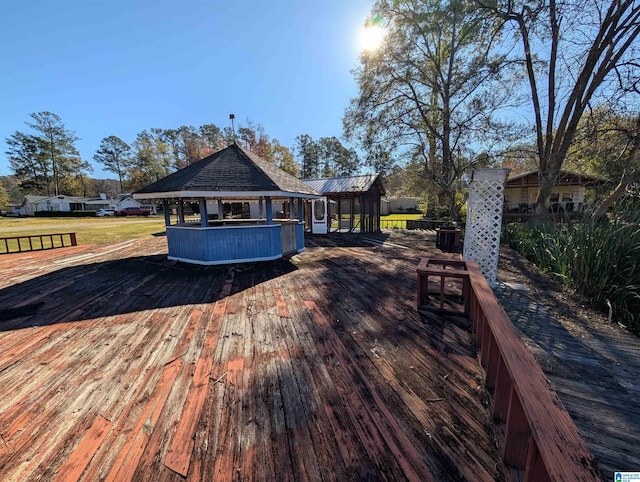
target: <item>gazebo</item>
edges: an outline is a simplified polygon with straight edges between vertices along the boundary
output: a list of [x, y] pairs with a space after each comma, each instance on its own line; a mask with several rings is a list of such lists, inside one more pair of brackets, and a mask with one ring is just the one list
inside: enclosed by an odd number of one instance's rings
[[[169, 259], [205, 265], [272, 260], [304, 251], [304, 199], [320, 198], [319, 193], [271, 163], [233, 143], [228, 147], [147, 186], [133, 193], [134, 199], [162, 201], [165, 219]], [[193, 211], [199, 214], [199, 220], [188, 222], [185, 218], [186, 205], [193, 206]], [[174, 204], [178, 222], [171, 224], [171, 209]]]
[[[381, 197], [386, 192], [379, 173], [338, 177], [332, 178], [304, 179], [303, 182], [309, 187], [318, 191], [329, 200], [329, 224], [333, 218], [338, 219], [337, 230], [342, 231], [368, 233], [380, 231], [380, 210]], [[310, 225], [313, 231], [316, 226], [315, 220]], [[328, 224], [329, 231], [332, 226]]]

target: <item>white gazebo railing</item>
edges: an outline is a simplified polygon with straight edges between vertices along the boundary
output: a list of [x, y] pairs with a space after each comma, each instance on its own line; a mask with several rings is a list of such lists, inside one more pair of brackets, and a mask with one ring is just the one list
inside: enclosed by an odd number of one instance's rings
[[467, 217], [464, 242], [463, 259], [477, 262], [482, 273], [490, 286], [494, 286], [496, 282], [504, 199], [504, 185], [509, 169], [482, 169], [473, 171], [468, 202]]

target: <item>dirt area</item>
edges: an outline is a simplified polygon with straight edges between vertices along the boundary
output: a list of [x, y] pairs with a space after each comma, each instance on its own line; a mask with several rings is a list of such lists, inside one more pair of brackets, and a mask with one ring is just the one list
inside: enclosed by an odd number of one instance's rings
[[539, 302], [545, 305], [552, 313], [557, 320], [562, 323], [567, 330], [582, 337], [589, 335], [584, 327], [601, 328], [606, 324], [608, 329], [612, 328], [621, 332], [626, 331], [614, 322], [610, 325], [606, 315], [589, 307], [577, 294], [552, 277], [554, 276], [542, 271], [515, 251], [506, 246], [501, 246], [498, 270], [498, 281], [523, 283], [527, 288], [530, 294]]

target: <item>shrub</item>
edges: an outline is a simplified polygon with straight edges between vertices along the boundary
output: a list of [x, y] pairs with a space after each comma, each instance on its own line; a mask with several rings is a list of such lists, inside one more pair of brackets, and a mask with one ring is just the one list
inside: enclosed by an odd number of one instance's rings
[[592, 224], [588, 217], [570, 226], [511, 224], [505, 226], [503, 239], [510, 246], [542, 269], [559, 277], [564, 284], [572, 288], [595, 308], [607, 313], [611, 304], [614, 319], [627, 325], [632, 332], [640, 335], [640, 215], [633, 219], [622, 220], [617, 218], [612, 221]]
[[70, 212], [64, 211], [37, 211], [33, 214], [37, 217], [93, 217], [97, 214], [95, 210], [90, 210], [84, 211], [79, 210]]

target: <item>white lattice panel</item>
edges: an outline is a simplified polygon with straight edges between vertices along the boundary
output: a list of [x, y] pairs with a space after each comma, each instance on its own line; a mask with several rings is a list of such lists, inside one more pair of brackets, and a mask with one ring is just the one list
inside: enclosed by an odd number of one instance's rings
[[504, 185], [509, 169], [482, 169], [474, 171], [470, 186], [464, 242], [463, 259], [477, 262], [482, 272], [490, 286], [494, 286], [496, 281], [500, 242], [500, 237], [504, 199]]

